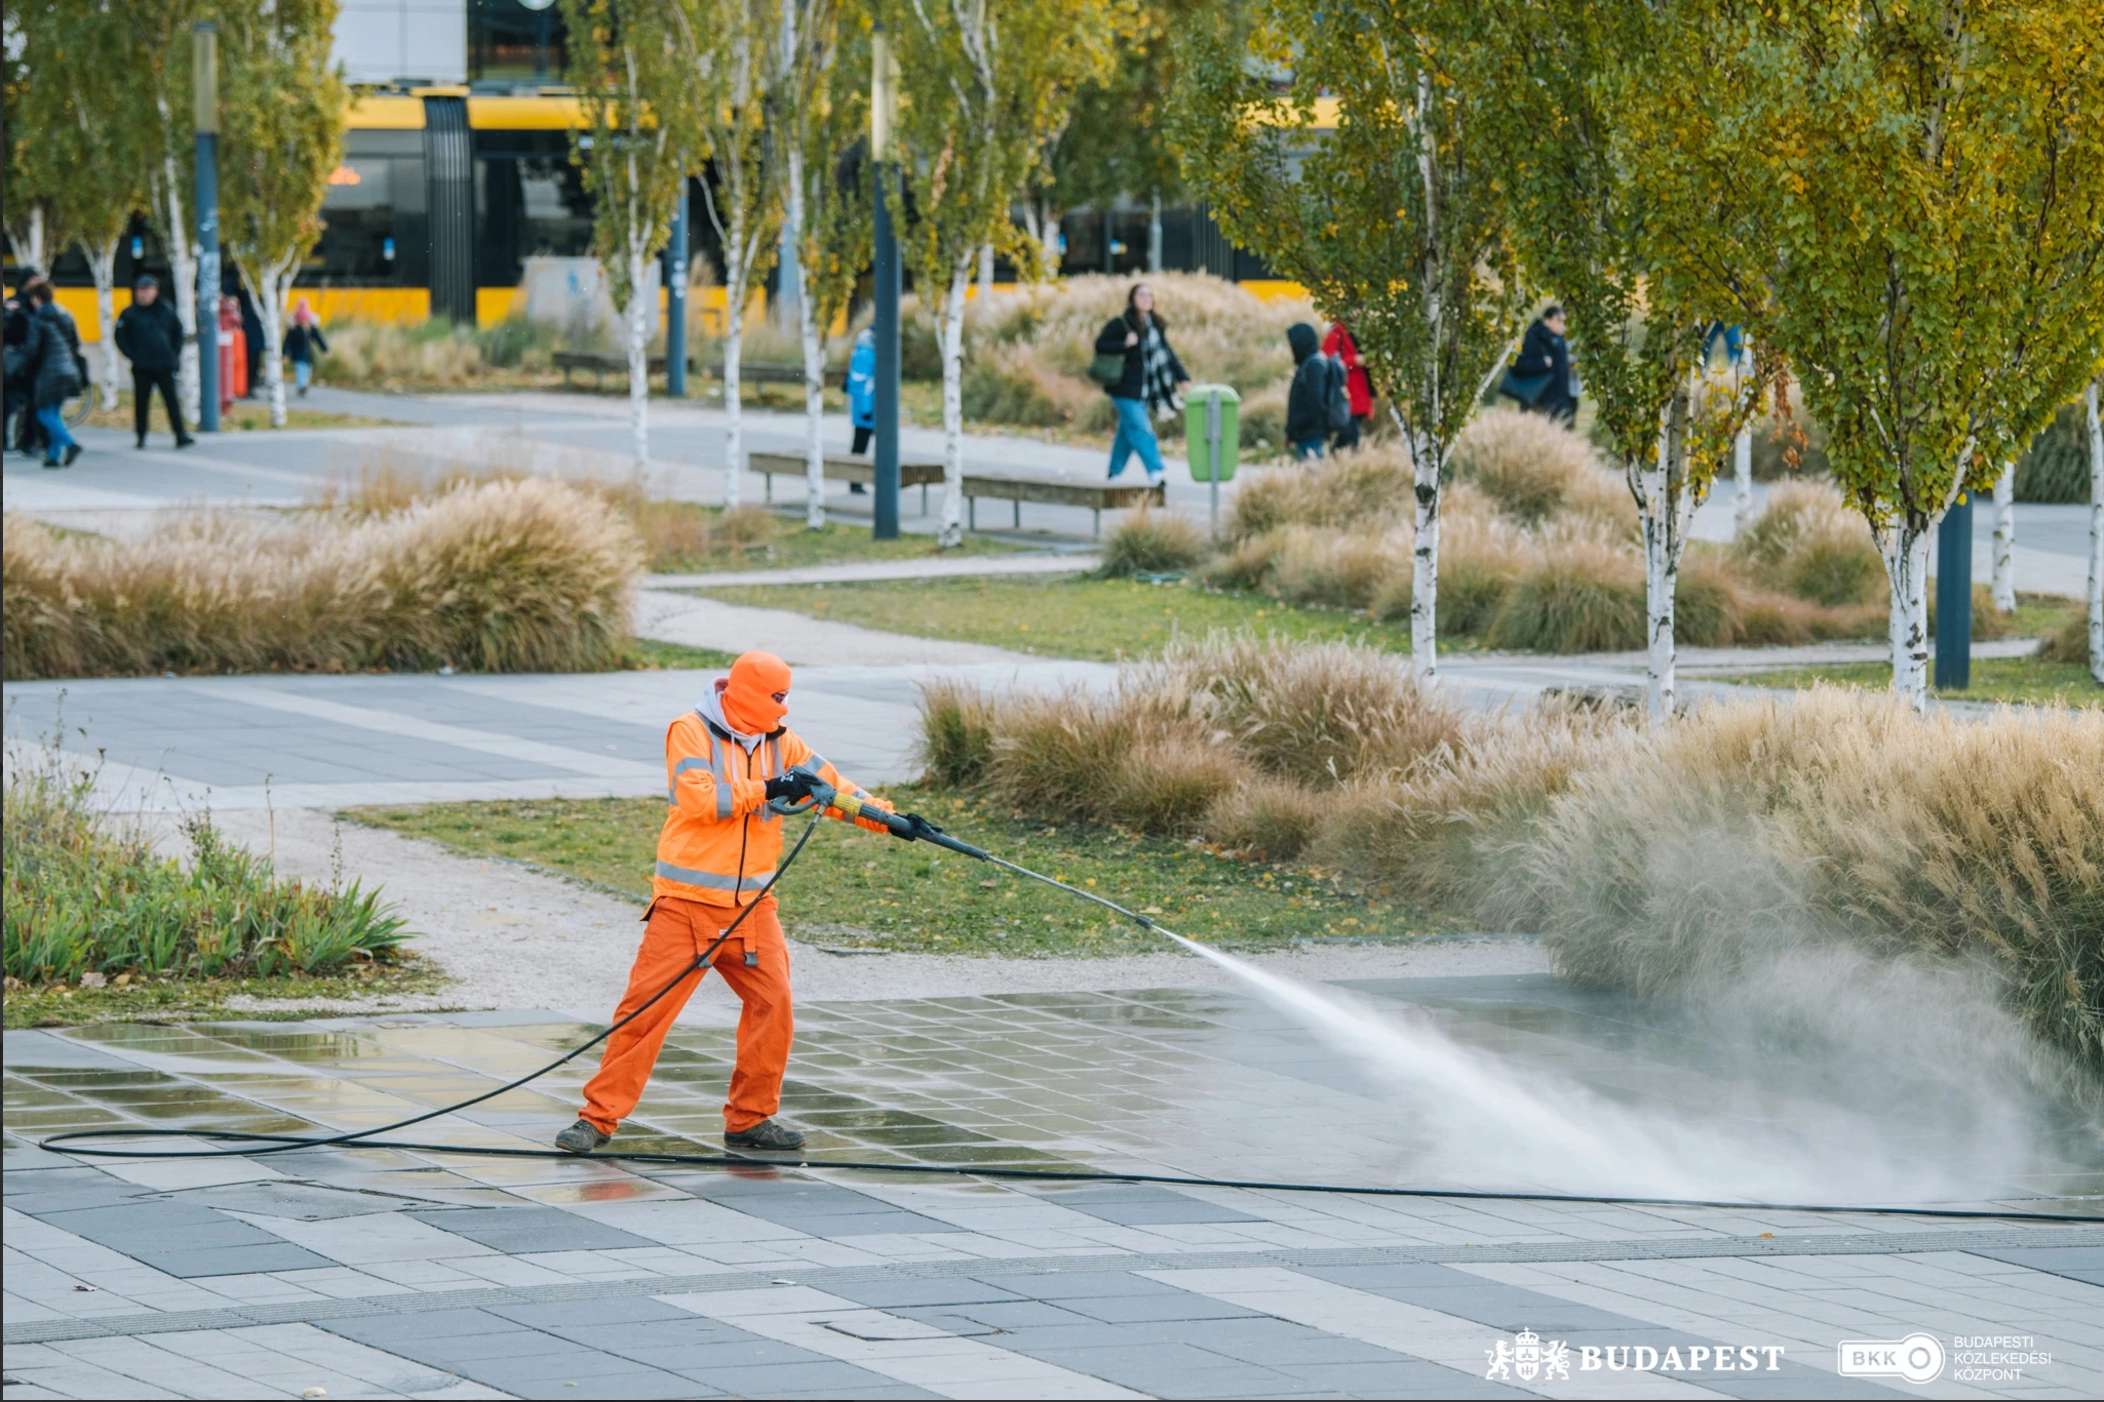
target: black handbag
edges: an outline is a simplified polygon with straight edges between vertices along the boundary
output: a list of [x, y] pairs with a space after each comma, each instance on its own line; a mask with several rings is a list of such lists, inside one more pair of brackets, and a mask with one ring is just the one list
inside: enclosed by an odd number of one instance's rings
[[1098, 352], [1093, 358], [1087, 372], [1091, 380], [1107, 388], [1121, 382], [1124, 376], [1126, 361], [1126, 354], [1122, 351], [1113, 353]]
[[1508, 366], [1499, 385], [1499, 392], [1529, 405], [1535, 405], [1546, 391], [1554, 377], [1554, 371], [1546, 371], [1532, 375], [1520, 375]]

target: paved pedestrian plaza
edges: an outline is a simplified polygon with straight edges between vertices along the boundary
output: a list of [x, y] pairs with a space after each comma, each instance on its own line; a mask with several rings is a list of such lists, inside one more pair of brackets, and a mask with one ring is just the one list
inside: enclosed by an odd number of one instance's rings
[[[136, 1024], [6, 1034], [6, 1397], [1122, 1397], [1126, 1396], [2091, 1397], [2104, 1393], [2104, 1226], [2056, 1222], [994, 1179], [822, 1168], [823, 1160], [1098, 1170], [1366, 1185], [1464, 1186], [1405, 1096], [1264, 1004], [1226, 991], [1135, 991], [805, 1005], [783, 1113], [812, 1131], [806, 1165], [729, 1170], [346, 1147], [204, 1161], [72, 1159], [33, 1146], [62, 1129], [127, 1126], [309, 1133], [376, 1126], [486, 1090], [578, 1045], [595, 1031], [559, 1014], [508, 1012], [179, 1027]], [[1446, 1038], [1512, 1068], [1513, 1084], [1603, 1097], [1718, 1133], [1756, 1135], [1738, 1116], [1754, 1088], [1666, 1016], [1532, 974], [1361, 982], [1351, 990], [1386, 1017], [1430, 1019]], [[720, 1154], [718, 1107], [733, 1050], [729, 1000], [711, 984], [616, 1147]], [[590, 1054], [531, 1086], [404, 1133], [426, 1142], [537, 1148], [571, 1118]], [[1983, 1210], [2082, 1213], [2104, 1180], [2089, 1126], [2062, 1124], [2020, 1174], [1981, 1176], [1962, 1195]], [[1942, 1355], [1933, 1381], [1842, 1375], [1838, 1346], [1925, 1334]], [[1567, 1168], [1548, 1154], [1504, 1162], [1507, 1187], [1556, 1186]], [[1808, 1141], [1822, 1133], [1816, 1105], [1795, 1119]], [[1766, 1093], [1798, 1093], [1779, 1072]]]

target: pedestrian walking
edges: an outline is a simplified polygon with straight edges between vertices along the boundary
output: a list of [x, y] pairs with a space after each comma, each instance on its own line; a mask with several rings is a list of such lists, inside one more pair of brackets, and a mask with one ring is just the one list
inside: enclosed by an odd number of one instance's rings
[[307, 298], [301, 295], [296, 301], [284, 341], [284, 354], [292, 362], [297, 396], [305, 397], [311, 384], [316, 352], [328, 353], [329, 347]]
[[30, 362], [33, 327], [25, 280], [17, 294], [6, 298], [4, 306], [4, 372], [4, 409], [0, 409], [0, 434], [7, 439], [0, 447], [29, 454], [36, 439], [32, 407], [33, 387]]
[[[855, 338], [849, 364], [846, 385], [853, 431], [852, 453], [859, 456], [869, 449], [875, 426], [875, 411], [874, 407], [876, 343], [873, 329], [865, 327]], [[865, 488], [861, 482], [850, 482], [851, 494], [865, 494]]]
[[158, 390], [178, 449], [188, 447], [195, 441], [185, 428], [177, 395], [176, 378], [184, 338], [179, 318], [173, 306], [159, 298], [157, 280], [149, 275], [140, 275], [135, 285], [132, 304], [117, 319], [114, 335], [117, 347], [131, 364], [136, 448], [147, 447], [151, 397]]
[[1181, 397], [1191, 380], [1167, 340], [1165, 323], [1154, 310], [1154, 293], [1145, 282], [1130, 288], [1126, 311], [1106, 324], [1095, 341], [1091, 377], [1103, 384], [1113, 403], [1118, 422], [1108, 465], [1108, 478], [1118, 479], [1134, 452], [1140, 456], [1150, 486], [1161, 482], [1164, 470], [1159, 446], [1151, 421], [1153, 417], [1170, 417], [1182, 409]]
[[56, 303], [50, 282], [40, 279], [30, 285], [31, 317], [29, 363], [34, 413], [43, 433], [46, 468], [70, 467], [81, 455], [83, 449], [71, 436], [64, 417], [64, 402], [82, 393], [88, 378], [87, 367], [81, 354], [78, 330], [69, 312]]
[[1320, 459], [1330, 438], [1350, 423], [1344, 387], [1345, 374], [1342, 365], [1321, 351], [1321, 337], [1314, 326], [1303, 322], [1291, 325], [1286, 334], [1297, 367], [1289, 389], [1285, 427], [1287, 445], [1297, 459]]
[[1551, 303], [1527, 329], [1520, 352], [1504, 376], [1500, 391], [1520, 401], [1521, 407], [1569, 425], [1575, 420], [1579, 400], [1572, 374], [1568, 344], [1565, 338], [1566, 320], [1562, 307]]
[[1370, 378], [1352, 335], [1343, 322], [1333, 324], [1322, 344], [1323, 353], [1343, 366], [1346, 373], [1345, 388], [1350, 424], [1335, 436], [1334, 445], [1339, 450], [1358, 446], [1363, 431], [1371, 420], [1373, 409], [1373, 391]]

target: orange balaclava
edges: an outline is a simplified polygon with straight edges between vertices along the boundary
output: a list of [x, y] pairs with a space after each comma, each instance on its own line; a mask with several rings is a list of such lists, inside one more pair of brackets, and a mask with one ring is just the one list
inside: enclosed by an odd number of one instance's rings
[[791, 684], [791, 669], [779, 657], [763, 651], [750, 651], [740, 656], [732, 666], [721, 700], [724, 719], [737, 731], [746, 735], [767, 735], [779, 727], [787, 713], [787, 704], [774, 699], [776, 693], [787, 693]]

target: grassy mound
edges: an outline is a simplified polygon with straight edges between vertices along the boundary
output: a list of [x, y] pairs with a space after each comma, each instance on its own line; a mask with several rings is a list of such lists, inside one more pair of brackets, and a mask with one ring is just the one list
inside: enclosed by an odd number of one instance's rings
[[7, 679], [186, 672], [452, 667], [483, 671], [583, 671], [616, 666], [627, 637], [631, 590], [642, 563], [635, 534], [603, 498], [550, 479], [466, 482], [435, 499], [359, 520], [332, 516], [277, 525], [223, 512], [188, 516], [162, 524], [135, 544], [57, 535], [30, 519], [10, 514], [5, 520], [4, 659]]

